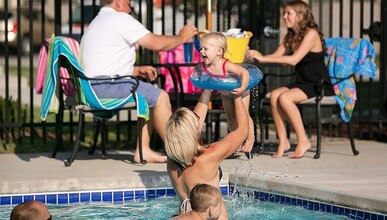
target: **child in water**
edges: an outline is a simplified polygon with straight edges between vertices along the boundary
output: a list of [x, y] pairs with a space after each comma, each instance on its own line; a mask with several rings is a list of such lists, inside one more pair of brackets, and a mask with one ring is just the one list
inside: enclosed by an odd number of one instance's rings
[[[241, 66], [233, 63], [224, 57], [224, 56], [227, 51], [227, 38], [221, 33], [212, 32], [202, 35], [200, 38], [200, 53], [203, 61], [200, 67], [201, 67], [202, 71], [209, 73], [216, 76], [225, 76], [229, 74], [237, 74], [241, 79], [241, 87], [235, 89], [230, 92], [226, 91], [219, 91], [222, 95], [222, 100], [227, 116], [230, 131], [235, 130], [236, 126], [234, 106], [232, 95], [239, 95], [243, 94], [243, 101], [246, 109], [249, 110], [250, 95], [249, 91], [246, 91], [249, 81], [249, 72]], [[249, 130], [248, 135], [244, 143], [240, 148], [240, 152], [250, 153], [254, 144], [254, 126], [251, 117], [249, 117]]]
[[172, 220], [182, 220], [186, 219], [193, 220], [198, 220], [202, 219], [211, 220], [215, 220], [219, 218], [222, 210], [222, 196], [220, 190], [214, 186], [205, 183], [201, 183], [194, 186], [190, 194], [190, 202], [192, 210], [185, 214], [180, 215], [176, 217], [172, 218]]

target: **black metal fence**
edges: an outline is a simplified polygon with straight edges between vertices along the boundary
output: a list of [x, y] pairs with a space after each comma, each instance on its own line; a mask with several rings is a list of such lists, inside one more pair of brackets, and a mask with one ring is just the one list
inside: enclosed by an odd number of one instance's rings
[[[41, 122], [38, 116], [38, 112], [41, 96], [35, 92], [36, 71], [38, 56], [38, 50], [43, 39], [48, 37], [52, 34], [71, 36], [79, 40], [87, 27], [88, 22], [99, 12], [98, 0], [59, 0], [51, 1], [37, 0], [31, 1], [17, 0], [9, 1], [5, 0], [0, 7], [1, 36], [0, 87], [0, 138], [4, 143], [15, 142], [21, 142], [22, 138], [33, 145], [38, 137], [45, 143], [50, 137], [47, 129], [56, 125], [54, 116], [46, 122]], [[376, 63], [378, 68], [378, 79], [370, 79], [363, 77], [357, 77], [358, 98], [354, 114], [352, 119], [355, 125], [358, 138], [377, 139], [381, 140], [385, 138], [385, 132], [387, 93], [386, 75], [387, 67], [387, 29], [387, 3], [382, 0], [309, 0], [314, 16], [326, 37], [338, 37], [363, 38], [369, 39], [374, 45], [377, 53]], [[285, 1], [275, 0], [213, 0], [211, 7], [211, 17], [207, 11], [207, 1], [185, 0], [132, 0], [133, 15], [149, 29], [155, 33], [162, 34], [176, 34], [185, 23], [193, 23], [201, 30], [207, 29], [210, 23], [212, 31], [225, 31], [230, 28], [238, 27], [250, 31], [254, 34], [249, 46], [258, 49], [264, 53], [268, 53], [274, 50], [285, 32], [281, 28], [281, 15], [280, 6]], [[157, 64], [156, 53], [140, 48], [138, 64]], [[69, 135], [69, 140], [73, 141], [74, 122], [77, 118], [69, 111], [64, 117]], [[283, 71], [271, 69], [270, 71]]]

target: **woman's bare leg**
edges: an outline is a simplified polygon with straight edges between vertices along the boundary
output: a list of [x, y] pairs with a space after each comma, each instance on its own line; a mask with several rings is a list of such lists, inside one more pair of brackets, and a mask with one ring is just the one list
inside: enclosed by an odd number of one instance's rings
[[289, 89], [285, 87], [281, 87], [272, 91], [270, 97], [270, 103], [272, 115], [276, 129], [277, 135], [279, 139], [279, 143], [277, 151], [272, 157], [276, 159], [282, 157], [285, 151], [289, 150], [290, 148], [290, 144], [287, 135], [285, 124], [285, 118], [282, 112], [282, 109], [278, 102], [279, 96], [283, 93], [287, 91], [289, 91]]
[[298, 88], [294, 88], [281, 94], [278, 100], [278, 102], [286, 117], [288, 118], [294, 129], [297, 137], [297, 145], [296, 149], [294, 153], [289, 155], [289, 158], [300, 158], [304, 155], [307, 150], [311, 148], [311, 145], [306, 135], [304, 125], [302, 119], [301, 114], [296, 104], [307, 99], [307, 95]]

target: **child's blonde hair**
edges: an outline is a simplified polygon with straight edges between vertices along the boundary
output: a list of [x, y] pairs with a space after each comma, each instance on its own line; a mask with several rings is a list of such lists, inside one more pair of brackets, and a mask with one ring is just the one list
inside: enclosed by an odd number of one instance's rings
[[211, 32], [205, 34], [200, 37], [200, 43], [206, 42], [212, 46], [219, 47], [222, 51], [222, 57], [227, 51], [227, 38], [221, 33], [215, 32]]
[[198, 135], [198, 130], [199, 120], [195, 113], [188, 108], [182, 107], [174, 112], [169, 119], [166, 124], [165, 145], [167, 156], [185, 168], [192, 165], [194, 162], [194, 158], [199, 154], [198, 150], [200, 146], [200, 132]]
[[194, 186], [190, 193], [190, 202], [191, 206], [194, 211], [202, 213], [207, 211], [206, 210], [211, 206], [215, 207], [220, 204], [222, 199], [222, 195], [220, 191], [217, 187], [208, 184], [202, 183], [201, 183]]

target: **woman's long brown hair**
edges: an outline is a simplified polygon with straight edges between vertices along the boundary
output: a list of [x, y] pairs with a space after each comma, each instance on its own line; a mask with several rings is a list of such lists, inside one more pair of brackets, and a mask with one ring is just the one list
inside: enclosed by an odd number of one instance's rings
[[314, 20], [312, 12], [308, 4], [301, 0], [295, 0], [286, 3], [283, 7], [284, 10], [288, 6], [292, 8], [296, 13], [298, 15], [302, 15], [304, 18], [297, 23], [295, 28], [297, 32], [289, 28], [287, 33], [284, 39], [284, 44], [286, 49], [286, 53], [289, 53], [291, 51], [296, 51], [300, 45], [309, 27], [310, 28], [315, 29], [319, 34], [322, 45], [323, 51], [326, 52], [326, 46], [323, 34], [318, 27]]

